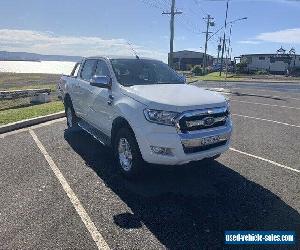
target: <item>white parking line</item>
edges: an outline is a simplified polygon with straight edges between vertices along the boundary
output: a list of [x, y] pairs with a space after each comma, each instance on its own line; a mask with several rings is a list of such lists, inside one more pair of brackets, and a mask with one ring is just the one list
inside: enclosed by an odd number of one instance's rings
[[299, 125], [295, 125], [287, 123], [276, 121], [262, 118], [254, 117], [243, 115], [236, 114], [232, 114], [232, 116], [236, 116], [246, 118], [253, 119], [257, 120], [270, 122], [282, 125], [293, 127], [300, 128], [300, 126]]
[[[271, 90], [246, 88], [230, 87], [231, 86], [224, 87], [226, 86], [220, 87], [215, 87], [213, 88], [209, 86], [200, 86], [206, 89], [223, 93], [224, 91], [224, 94], [234, 94], [236, 93], [230, 91], [233, 90], [245, 90], [263, 92], [281, 92], [279, 91]], [[273, 96], [261, 96], [264, 97], [275, 98], [286, 99], [290, 99], [300, 101], [300, 98], [297, 98], [289, 96], [279, 96], [275, 95]], [[241, 94], [248, 94], [252, 96], [253, 94], [253, 96], [257, 95], [256, 93], [240, 92], [238, 93]]]
[[[300, 98], [297, 98], [289, 96], [279, 96], [276, 95], [272, 96], [265, 96], [267, 97], [278, 98], [285, 99], [300, 100]], [[254, 90], [260, 92], [281, 92], [279, 91], [265, 90], [257, 89], [253, 89]], [[242, 92], [239, 94], [243, 94], [258, 95], [254, 93], [248, 93], [246, 92], [242, 93]], [[245, 88], [228, 88], [233, 90], [235, 89], [239, 89], [246, 90]], [[248, 90], [252, 90], [252, 89], [248, 89]]]
[[42, 144], [33, 130], [29, 129], [29, 131], [36, 144], [44, 156], [54, 174], [61, 184], [64, 190], [69, 198], [75, 209], [91, 235], [99, 250], [100, 249], [110, 249], [109, 247], [100, 233], [89, 216], [81, 203], [63, 175], [50, 156]]
[[260, 103], [255, 102], [241, 101], [230, 99], [230, 102], [235, 102], [244, 103], [258, 105], [267, 106], [276, 107], [289, 109], [293, 109], [300, 110], [300, 107], [298, 107], [284, 106], [272, 104]]
[[230, 150], [231, 150], [238, 153], [254, 158], [264, 161], [279, 167], [292, 171], [298, 173], [300, 173], [300, 170], [292, 168], [282, 164], [278, 163], [274, 161], [263, 158], [255, 155], [251, 154], [238, 150], [234, 148], [230, 148]]
[[8, 136], [13, 135], [34, 129], [46, 126], [48, 126], [55, 123], [59, 122], [64, 121], [66, 120], [65, 116], [64, 118], [60, 118], [55, 120], [50, 121], [35, 125], [30, 127], [19, 129], [9, 132], [1, 134], [0, 135], [0, 139], [2, 139]]

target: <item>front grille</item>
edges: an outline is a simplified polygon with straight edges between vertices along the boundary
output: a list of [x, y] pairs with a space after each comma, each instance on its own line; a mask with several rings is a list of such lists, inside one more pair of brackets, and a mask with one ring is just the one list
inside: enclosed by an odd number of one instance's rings
[[[229, 114], [228, 110], [225, 108], [218, 108], [216, 109], [211, 109], [196, 111], [194, 111], [190, 113], [183, 114], [181, 118], [179, 119], [178, 123], [180, 131], [184, 133], [186, 132], [199, 130], [213, 128], [225, 125], [227, 121]], [[213, 121], [215, 121], [211, 124], [209, 124]]]
[[223, 146], [226, 145], [227, 141], [223, 141], [213, 144], [202, 146], [195, 147], [191, 147], [191, 148], [183, 146], [183, 149], [186, 154], [195, 153], [196, 153], [207, 150], [217, 147]]

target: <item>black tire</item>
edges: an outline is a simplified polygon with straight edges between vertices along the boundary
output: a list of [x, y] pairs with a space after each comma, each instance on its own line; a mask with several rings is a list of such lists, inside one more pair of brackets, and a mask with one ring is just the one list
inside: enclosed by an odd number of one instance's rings
[[67, 125], [69, 130], [79, 129], [78, 128], [78, 118], [75, 113], [72, 103], [70, 100], [66, 100], [66, 102], [64, 104], [65, 108], [65, 112], [67, 120]]
[[[146, 164], [141, 155], [139, 147], [134, 134], [132, 130], [130, 128], [124, 127], [119, 130], [114, 138], [113, 147], [114, 154], [116, 163], [118, 169], [126, 178], [133, 179], [137, 177], [141, 171], [141, 170], [145, 164]], [[123, 167], [120, 158], [119, 145], [123, 139], [125, 139], [129, 145], [132, 157], [131, 163], [129, 168], [127, 169], [126, 169], [123, 164]]]

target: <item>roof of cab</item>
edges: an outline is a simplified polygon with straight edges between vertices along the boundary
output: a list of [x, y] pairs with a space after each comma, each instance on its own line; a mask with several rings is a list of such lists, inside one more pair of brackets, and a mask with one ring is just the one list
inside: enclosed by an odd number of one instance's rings
[[[107, 56], [93, 56], [83, 58], [85, 59], [98, 59], [102, 58], [109, 59], [136, 59], [136, 56], [119, 56], [113, 55], [109, 55]], [[154, 60], [161, 61], [156, 59], [151, 58], [143, 57], [138, 57], [141, 59], [152, 60]]]

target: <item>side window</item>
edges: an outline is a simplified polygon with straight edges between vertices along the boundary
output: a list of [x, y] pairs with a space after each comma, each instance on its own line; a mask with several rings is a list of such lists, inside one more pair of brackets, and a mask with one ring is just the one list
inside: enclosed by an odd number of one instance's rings
[[109, 69], [106, 63], [104, 63], [106, 62], [102, 60], [98, 60], [97, 66], [96, 68], [95, 75], [100, 76], [108, 76], [109, 78], [110, 74]]
[[97, 61], [98, 60], [93, 59], [90, 59], [86, 60], [81, 71], [81, 77], [83, 80], [90, 81], [93, 75]]

